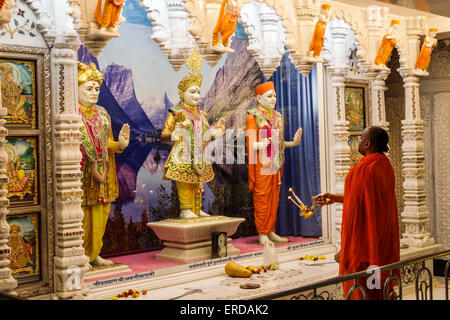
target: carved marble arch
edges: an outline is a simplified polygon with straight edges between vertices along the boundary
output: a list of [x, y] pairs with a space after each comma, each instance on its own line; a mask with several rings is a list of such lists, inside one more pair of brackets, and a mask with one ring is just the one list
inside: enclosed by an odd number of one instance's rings
[[[195, 39], [197, 45], [203, 56], [210, 66], [215, 66], [223, 55], [212, 51], [212, 47], [211, 40], [213, 31], [217, 21], [218, 12], [219, 12], [222, 0], [209, 0], [205, 1], [191, 0], [182, 0], [184, 4], [185, 9], [189, 15], [190, 23], [189, 31]], [[260, 3], [264, 3], [271, 8], [279, 18], [285, 31], [287, 42], [285, 43], [290, 51], [296, 51], [296, 46], [299, 42], [297, 37], [296, 26], [296, 8], [293, 1], [279, 0], [240, 0], [241, 8], [248, 4], [253, 2]], [[266, 71], [266, 77], [269, 75], [269, 71]], [[243, 22], [241, 16], [239, 22]], [[313, 1], [318, 2], [318, 0]]]
[[280, 17], [276, 14], [275, 10], [264, 3], [251, 2], [246, 4], [242, 7], [241, 14], [239, 21], [243, 26], [249, 38], [249, 44], [247, 48], [253, 55], [261, 70], [266, 79], [270, 79], [280, 64], [284, 53], [286, 52], [285, 48], [286, 40], [286, 32], [282, 25]]

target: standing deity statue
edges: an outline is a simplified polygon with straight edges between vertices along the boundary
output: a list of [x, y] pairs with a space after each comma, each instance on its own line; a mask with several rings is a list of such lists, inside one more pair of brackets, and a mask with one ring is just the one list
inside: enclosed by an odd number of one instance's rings
[[97, 6], [94, 14], [97, 22], [101, 27], [100, 31], [105, 31], [107, 27], [109, 32], [116, 28], [116, 25], [119, 19], [122, 7], [124, 4], [125, 0], [97, 0]]
[[[212, 43], [214, 51], [222, 53], [227, 52], [234, 53], [234, 50], [230, 48], [230, 42], [229, 40], [234, 33], [237, 25], [237, 21], [240, 14], [240, 7], [239, 0], [223, 0], [222, 3], [217, 23], [215, 28], [213, 32], [213, 39]], [[221, 38], [219, 41], [219, 34]]]
[[414, 73], [417, 75], [428, 75], [427, 70], [430, 62], [432, 50], [436, 47], [437, 43], [436, 35], [438, 30], [435, 28], [430, 28], [427, 35], [425, 36], [423, 45], [416, 61]]
[[202, 195], [204, 194], [203, 183], [211, 181], [215, 176], [211, 165], [206, 158], [205, 150], [211, 139], [222, 137], [225, 132], [225, 120], [221, 117], [215, 129], [210, 129], [206, 113], [198, 108], [198, 104], [200, 97], [200, 89], [203, 77], [199, 72], [203, 63], [202, 57], [195, 47], [193, 52], [185, 63], [190, 71], [178, 85], [180, 101], [177, 105], [169, 109], [161, 135], [161, 140], [166, 143], [173, 142], [173, 146], [165, 164], [165, 173], [163, 179], [176, 182], [181, 212], [179, 216], [183, 219], [197, 218], [201, 216], [208, 216], [208, 214], [201, 210]]
[[309, 52], [307, 57], [305, 57], [305, 60], [311, 62], [324, 62], [320, 57], [325, 37], [326, 26], [332, 14], [333, 13], [329, 4], [322, 4], [321, 9], [318, 21], [316, 24], [313, 35], [310, 45]]
[[78, 71], [79, 112], [81, 116], [81, 126], [82, 140], [81, 147], [82, 157], [81, 169], [83, 173], [82, 182], [83, 195], [82, 200], [82, 208], [84, 213], [83, 226], [85, 233], [83, 237], [85, 253], [89, 258], [90, 263], [96, 265], [109, 265], [113, 262], [104, 259], [99, 256], [103, 245], [103, 237], [111, 205], [119, 195], [114, 154], [122, 152], [129, 145], [130, 128], [128, 124], [124, 124], [120, 131], [118, 141], [114, 140], [111, 125], [111, 120], [107, 112], [103, 107], [96, 105], [103, 80], [103, 75], [92, 62], [90, 66], [78, 62]]
[[284, 141], [284, 122], [283, 117], [278, 111], [274, 110], [276, 103], [276, 94], [273, 82], [266, 82], [255, 88], [256, 99], [258, 103], [257, 107], [249, 110], [246, 120], [248, 162], [249, 188], [253, 195], [255, 223], [259, 236], [259, 242], [264, 245], [266, 241], [280, 243], [289, 241], [283, 237], [278, 236], [275, 232], [275, 227], [282, 177], [282, 169], [284, 162], [284, 154], [285, 148], [297, 147], [300, 143], [303, 130], [301, 127], [295, 134], [293, 141]]
[[386, 66], [390, 55], [397, 42], [397, 32], [400, 21], [398, 20], [392, 20], [389, 28], [387, 34], [383, 37], [377, 54], [375, 60], [375, 64], [377, 69], [385, 69], [390, 70]]

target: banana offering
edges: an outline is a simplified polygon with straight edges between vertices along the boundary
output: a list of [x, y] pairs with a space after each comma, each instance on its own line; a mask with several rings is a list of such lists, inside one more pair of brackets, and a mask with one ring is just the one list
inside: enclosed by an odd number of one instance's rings
[[249, 278], [253, 275], [252, 271], [245, 267], [237, 263], [233, 262], [230, 262], [225, 265], [225, 270], [226, 274], [233, 277]]
[[327, 259], [326, 256], [309, 255], [305, 255], [307, 256], [301, 257], [300, 256], [299, 260], [316, 261], [320, 260], [324, 260]]

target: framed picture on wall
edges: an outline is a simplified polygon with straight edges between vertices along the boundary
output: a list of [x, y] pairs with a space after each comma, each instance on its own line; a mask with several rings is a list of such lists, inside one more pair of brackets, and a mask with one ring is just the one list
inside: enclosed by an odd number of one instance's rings
[[40, 255], [39, 240], [40, 236], [39, 231], [39, 221], [37, 213], [29, 213], [31, 214], [9, 215], [7, 217], [7, 222], [10, 227], [10, 232], [8, 240], [8, 245], [11, 249], [11, 254], [7, 257], [10, 261], [9, 267], [12, 271], [12, 276], [20, 281], [24, 281], [28, 280], [33, 281], [40, 276]]
[[366, 87], [362, 85], [345, 85], [345, 100], [346, 120], [349, 121], [349, 132], [362, 132], [366, 126], [367, 122], [366, 115], [366, 92], [365, 94]]
[[348, 142], [350, 149], [351, 168], [363, 157], [359, 152], [358, 147], [362, 132], [369, 122], [367, 109], [368, 103], [368, 84], [364, 82], [347, 82], [345, 86], [345, 103], [346, 119], [349, 123], [349, 130], [350, 134]]
[[10, 201], [10, 206], [15, 206], [34, 205], [38, 204], [39, 197], [38, 190], [38, 180], [39, 175], [38, 170], [37, 145], [37, 137], [7, 137], [7, 144], [5, 145], [5, 149], [7, 156], [7, 163], [6, 167], [8, 179], [7, 189], [8, 191], [7, 197]]
[[36, 68], [36, 62], [33, 60], [20, 60], [5, 58], [0, 58], [1, 92], [1, 98], [2, 106], [9, 111], [5, 117], [6, 121], [6, 126], [21, 129], [36, 129]]

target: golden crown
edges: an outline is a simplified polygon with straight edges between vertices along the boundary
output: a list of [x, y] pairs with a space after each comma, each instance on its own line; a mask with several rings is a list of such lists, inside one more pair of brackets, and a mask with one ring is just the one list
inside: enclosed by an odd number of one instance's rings
[[21, 231], [21, 226], [17, 224], [11, 224], [10, 227], [10, 232], [14, 231], [19, 232]]
[[203, 78], [202, 73], [201, 75], [200, 70], [203, 64], [203, 58], [202, 56], [195, 47], [193, 51], [186, 61], [186, 67], [190, 70], [187, 76], [184, 77], [182, 81], [178, 84], [179, 95], [181, 100], [182, 100], [184, 92], [190, 87], [194, 85], [201, 86]]
[[101, 87], [103, 80], [103, 74], [97, 69], [95, 64], [91, 62], [90, 67], [83, 63], [79, 62], [78, 63], [78, 80], [79, 84], [86, 83], [84, 82], [90, 81], [94, 81], [98, 82]]

